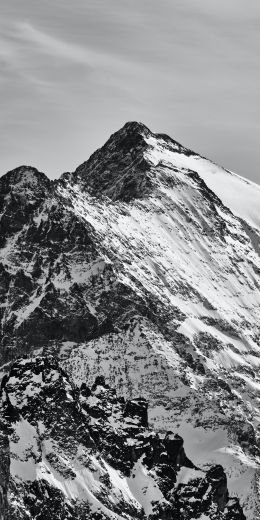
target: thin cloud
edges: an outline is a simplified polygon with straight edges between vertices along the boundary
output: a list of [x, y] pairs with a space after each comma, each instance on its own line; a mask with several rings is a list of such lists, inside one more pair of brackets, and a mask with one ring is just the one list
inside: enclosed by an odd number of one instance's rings
[[[4, 65], [6, 73], [6, 78], [16, 75], [26, 84], [33, 86], [41, 90], [54, 90], [59, 81], [56, 75], [56, 65], [59, 64], [60, 76], [67, 75], [76, 65], [78, 68], [78, 74], [83, 74], [85, 70], [90, 71], [92, 76], [100, 78], [105, 72], [107, 85], [114, 81], [116, 77], [131, 73], [131, 70], [138, 68], [134, 61], [123, 59], [115, 53], [97, 50], [84, 45], [68, 42], [61, 38], [54, 36], [40, 29], [34, 24], [22, 21], [11, 22], [5, 19], [5, 23], [2, 22], [0, 41], [0, 61]], [[73, 84], [74, 75], [70, 73], [70, 79]]]
[[18, 22], [15, 24], [16, 32], [16, 38], [31, 45], [30, 50], [32, 52], [39, 52], [50, 56], [54, 58], [58, 58], [65, 61], [83, 66], [95, 68], [100, 67], [111, 68], [109, 67], [120, 68], [129, 67], [130, 63], [118, 56], [104, 51], [99, 51], [77, 44], [65, 41], [53, 36], [26, 22]]
[[31, 68], [26, 61], [24, 56], [20, 49], [13, 44], [13, 42], [7, 41], [0, 37], [0, 63], [2, 63], [2, 70], [5, 74], [1, 79], [1, 83], [9, 81], [12, 81], [13, 76], [20, 78], [23, 82], [36, 87], [40, 89], [48, 87], [49, 89], [53, 84], [45, 79], [39, 78], [32, 72]]
[[93, 59], [96, 58], [96, 54], [76, 44], [68, 43], [54, 37], [42, 31], [28, 23], [22, 22], [16, 23], [16, 34], [19, 39], [29, 43], [37, 47], [37, 50], [45, 54], [83, 65], [90, 65], [93, 63]]

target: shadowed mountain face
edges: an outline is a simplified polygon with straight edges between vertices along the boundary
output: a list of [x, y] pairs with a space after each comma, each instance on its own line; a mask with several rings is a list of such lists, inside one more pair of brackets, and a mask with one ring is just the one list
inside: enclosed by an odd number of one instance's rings
[[[30, 167], [20, 167], [0, 178], [0, 275], [1, 363], [4, 382], [9, 371], [8, 396], [12, 390], [12, 381], [20, 396], [24, 391], [24, 366], [29, 362], [28, 369], [49, 362], [50, 353], [54, 354], [57, 368], [73, 390], [73, 412], [66, 406], [66, 419], [56, 397], [48, 411], [58, 430], [69, 420], [75, 449], [61, 456], [59, 441], [55, 441], [47, 469], [31, 468], [32, 459], [27, 466], [8, 463], [11, 437], [21, 421], [29, 421], [37, 447], [41, 438], [38, 423], [48, 401], [46, 394], [38, 404], [38, 384], [29, 389], [32, 417], [15, 403], [8, 416], [6, 396], [3, 405], [3, 421], [5, 432], [2, 443], [7, 463], [1, 471], [6, 475], [2, 493], [2, 503], [7, 511], [14, 506], [14, 495], [20, 494], [19, 515], [27, 508], [32, 519], [37, 518], [47, 492], [63, 508], [59, 518], [84, 518], [88, 507], [92, 514], [105, 514], [104, 518], [146, 518], [242, 518], [238, 498], [248, 519], [257, 519], [259, 504], [259, 396], [260, 332], [259, 321], [260, 299], [260, 232], [259, 187], [195, 154], [164, 134], [154, 134], [141, 123], [128, 123], [73, 173], [66, 173], [57, 181], [51, 182], [45, 175]], [[118, 430], [122, 436], [125, 408], [130, 416], [132, 408], [142, 410], [149, 404], [148, 425], [163, 440], [168, 431], [174, 432], [175, 439], [183, 438], [189, 470], [176, 469], [176, 460], [171, 462], [170, 476], [161, 469], [158, 475], [141, 448], [134, 458], [112, 439], [115, 430], [107, 439], [90, 426], [96, 399], [87, 389], [101, 376], [105, 378], [101, 386], [113, 402], [113, 388], [121, 404]], [[138, 485], [120, 500], [114, 510], [112, 497], [96, 498], [103, 505], [98, 513], [84, 489], [93, 495], [93, 489], [78, 468], [78, 455], [82, 442], [85, 449], [102, 454], [104, 467], [110, 463], [116, 479], [112, 486], [116, 488], [123, 475], [132, 480], [135, 464], [140, 470]], [[140, 497], [148, 483], [142, 478], [148, 474], [160, 491], [148, 492], [145, 507]], [[61, 470], [62, 463], [76, 474], [77, 485], [68, 484]], [[37, 489], [39, 510], [33, 510], [26, 497]], [[206, 482], [210, 485], [209, 502], [202, 510], [203, 499], [198, 489], [206, 490]], [[87, 438], [76, 437], [81, 420], [88, 432]], [[14, 362], [18, 357], [43, 356], [32, 361]], [[48, 392], [55, 393], [56, 378], [48, 382]], [[48, 422], [46, 440], [56, 436]], [[156, 481], [167, 478], [167, 493]], [[215, 492], [212, 480], [220, 482], [222, 491]], [[91, 414], [87, 404], [82, 404], [83, 397], [92, 401]], [[166, 450], [160, 439], [153, 450]], [[93, 473], [104, 471], [91, 468], [88, 478], [93, 479]], [[22, 430], [18, 435], [21, 441], [29, 432]], [[145, 414], [140, 428], [148, 428]], [[118, 463], [112, 452], [119, 453], [123, 454]], [[184, 498], [180, 498], [180, 486], [185, 485]], [[49, 517], [54, 514], [49, 505], [45, 505]], [[17, 365], [17, 382], [11, 376]]]

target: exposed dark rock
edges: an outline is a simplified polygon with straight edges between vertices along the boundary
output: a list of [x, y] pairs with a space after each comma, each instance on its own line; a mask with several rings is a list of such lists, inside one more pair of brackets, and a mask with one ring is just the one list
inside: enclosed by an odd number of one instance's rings
[[138, 399], [134, 399], [130, 401], [127, 401], [125, 407], [124, 411], [124, 415], [127, 416], [131, 417], [133, 419], [137, 419], [137, 420], [140, 425], [140, 426], [147, 427], [148, 425], [148, 404], [145, 400], [145, 399], [140, 398]]

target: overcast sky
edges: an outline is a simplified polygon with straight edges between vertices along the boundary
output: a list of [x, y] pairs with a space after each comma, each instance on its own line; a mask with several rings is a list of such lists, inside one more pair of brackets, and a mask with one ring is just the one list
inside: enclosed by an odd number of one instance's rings
[[260, 0], [22, 0], [8, 0], [0, 5], [0, 102], [1, 106], [0, 175], [22, 164], [32, 164], [52, 177], [57, 177], [64, 171], [73, 170], [128, 120], [142, 121], [154, 131], [167, 133], [183, 144], [240, 174], [260, 183], [260, 102]]

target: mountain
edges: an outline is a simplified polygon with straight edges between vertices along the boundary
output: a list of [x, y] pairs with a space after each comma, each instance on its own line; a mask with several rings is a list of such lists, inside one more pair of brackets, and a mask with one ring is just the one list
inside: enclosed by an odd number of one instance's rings
[[[0, 275], [1, 363], [3, 394], [1, 417], [3, 433], [1, 443], [4, 463], [0, 467], [2, 482], [2, 518], [16, 518], [12, 512], [17, 507], [17, 518], [52, 518], [56, 507], [56, 518], [187, 518], [214, 519], [259, 518], [259, 395], [260, 333], [259, 318], [260, 296], [260, 232], [259, 187], [187, 149], [166, 135], [153, 133], [141, 123], [131, 122], [110, 137], [108, 142], [72, 173], [66, 172], [55, 182], [33, 168], [22, 166], [0, 178]], [[141, 424], [138, 418], [136, 432], [125, 427], [127, 414], [133, 403], [148, 407], [148, 419]], [[166, 438], [184, 440], [185, 456], [178, 465], [166, 443]], [[139, 455], [130, 456], [121, 445], [125, 436], [130, 446], [140, 442]], [[84, 398], [98, 408], [111, 407], [99, 421]], [[94, 461], [90, 469], [80, 465], [81, 450]], [[46, 384], [45, 370], [56, 373]], [[152, 462], [145, 450], [157, 452]], [[106, 472], [113, 475], [111, 487]], [[32, 506], [37, 495], [38, 510]], [[100, 391], [106, 402], [100, 405]], [[72, 442], [66, 447], [67, 434]], [[17, 439], [22, 447], [17, 453]], [[144, 450], [144, 435], [148, 443]]]

